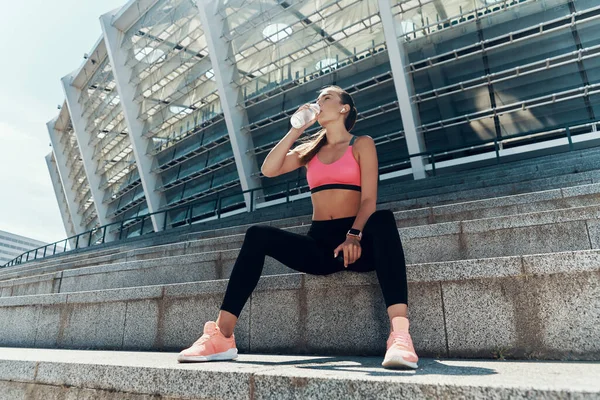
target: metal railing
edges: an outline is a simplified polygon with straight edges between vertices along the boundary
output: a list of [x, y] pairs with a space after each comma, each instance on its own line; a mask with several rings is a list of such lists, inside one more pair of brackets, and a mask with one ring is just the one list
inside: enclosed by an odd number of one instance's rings
[[[247, 190], [226, 196], [217, 191], [217, 198], [200, 203], [189, 205], [182, 205], [143, 215], [128, 218], [89, 230], [80, 234], [23, 253], [0, 268], [9, 267], [40, 258], [81, 248], [105, 243], [107, 234], [116, 233], [108, 229], [114, 226], [118, 226], [118, 240], [123, 239], [123, 233], [127, 230], [126, 237], [131, 233], [131, 226], [140, 225], [133, 232], [139, 236], [149, 233], [154, 233], [153, 229], [143, 232], [147, 222], [153, 215], [164, 214], [162, 231], [188, 225], [214, 217], [221, 219], [223, 213], [238, 210], [245, 208], [245, 201], [233, 203], [223, 207], [223, 200], [232, 197], [239, 197], [250, 193], [250, 212], [255, 210], [255, 199], [254, 192], [285, 185], [286, 189], [263, 196], [266, 201], [280, 200], [285, 198], [285, 203], [289, 203], [291, 196], [300, 194], [308, 191], [308, 185], [298, 186], [298, 179], [291, 179], [286, 181]], [[500, 151], [504, 144], [520, 139], [551, 135], [557, 138], [567, 137], [570, 152], [573, 148], [572, 131], [577, 131], [599, 125], [600, 121], [596, 122], [584, 120], [552, 129], [543, 129], [491, 139], [470, 145], [427, 151], [402, 157], [396, 165], [409, 164], [412, 157], [424, 157], [431, 166], [431, 174], [436, 176], [436, 158], [451, 158], [453, 154], [468, 151], [479, 155], [493, 146], [496, 162], [500, 163], [501, 156]], [[194, 208], [205, 206], [216, 201], [216, 206], [214, 210], [194, 216]], [[169, 214], [179, 210], [186, 210], [182, 220], [172, 221], [169, 225], [168, 218]], [[74, 241], [74, 249], [67, 250], [66, 246], [69, 241]], [[379, 168], [380, 174], [384, 170], [389, 170], [390, 166]], [[60, 244], [64, 244], [61, 251], [56, 251]], [[592, 132], [597, 130], [592, 128]]]

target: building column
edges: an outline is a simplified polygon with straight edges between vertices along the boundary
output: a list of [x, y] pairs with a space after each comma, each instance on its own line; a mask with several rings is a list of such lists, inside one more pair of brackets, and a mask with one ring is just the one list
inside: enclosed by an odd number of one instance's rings
[[[259, 175], [260, 170], [256, 159], [252, 137], [249, 131], [243, 131], [242, 127], [249, 124], [246, 110], [236, 105], [243, 102], [243, 94], [240, 89], [234, 86], [232, 82], [237, 78], [238, 72], [236, 64], [232, 63], [227, 59], [233, 57], [233, 51], [229, 42], [224, 39], [223, 33], [226, 29], [226, 21], [216, 12], [220, 2], [208, 0], [194, 0], [197, 5], [213, 68], [226, 123], [241, 185], [243, 191], [262, 187]], [[250, 193], [244, 193], [247, 212], [251, 211], [251, 203], [257, 205], [256, 198], [263, 198], [262, 190], [257, 190], [253, 192], [253, 200]]]
[[[80, 151], [85, 172], [87, 177], [100, 226], [107, 225], [115, 221], [108, 218], [108, 207], [103, 201], [107, 192], [101, 188], [101, 177], [98, 173], [98, 162], [94, 161], [94, 148], [89, 144], [92, 140], [91, 133], [86, 131], [86, 127], [87, 121], [84, 120], [82, 108], [78, 100], [81, 94], [81, 89], [73, 86], [72, 83], [74, 78], [73, 75], [67, 75], [61, 79], [63, 88], [77, 141], [78, 146]], [[116, 236], [114, 234], [105, 236], [106, 242], [116, 240]]]
[[[108, 13], [99, 17], [107, 50], [120, 98], [120, 102], [128, 128], [128, 132], [149, 212], [154, 213], [159, 211], [167, 204], [163, 193], [157, 190], [161, 178], [155, 173], [151, 171], [153, 158], [148, 151], [151, 147], [151, 139], [143, 137], [143, 123], [137, 118], [139, 106], [134, 100], [135, 88], [131, 83], [132, 69], [126, 65], [127, 53], [120, 45], [123, 39], [124, 32], [112, 25], [113, 13]], [[152, 214], [151, 221], [155, 232], [163, 230], [165, 214]]]
[[[398, 39], [398, 35], [396, 31], [396, 25], [391, 10], [390, 0], [378, 0], [380, 15], [384, 32], [393, 78], [403, 124], [404, 132], [409, 155], [421, 153], [425, 151], [425, 143], [422, 135], [416, 128], [421, 125], [418, 110], [415, 104], [411, 102], [411, 96], [415, 95], [411, 76], [407, 73], [408, 58], [402, 41]], [[412, 171], [414, 179], [422, 179], [426, 177], [424, 156], [410, 157]]]
[[[52, 152], [45, 157], [49, 173], [52, 183], [61, 216], [67, 237], [73, 237], [77, 234], [74, 228], [68, 205], [68, 203], [59, 173], [57, 164]], [[71, 248], [75, 248], [75, 239], [71, 239], [69, 240]]]
[[[54, 155], [63, 187], [64, 192], [76, 235], [86, 232], [86, 227], [83, 220], [83, 216], [78, 213], [78, 206], [76, 200], [76, 195], [73, 190], [74, 182], [69, 176], [69, 170], [67, 166], [67, 161], [64, 152], [64, 148], [60, 142], [59, 132], [55, 128], [55, 124], [58, 118], [56, 118], [47, 123], [47, 127], [52, 145]], [[73, 249], [75, 247], [72, 243]]]

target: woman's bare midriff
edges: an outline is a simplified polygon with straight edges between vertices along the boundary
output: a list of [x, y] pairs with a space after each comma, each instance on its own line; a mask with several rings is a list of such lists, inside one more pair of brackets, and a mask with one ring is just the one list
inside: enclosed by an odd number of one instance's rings
[[361, 196], [361, 192], [345, 189], [328, 189], [312, 194], [311, 198], [313, 206], [313, 211], [312, 220], [328, 220], [357, 216], [360, 206]]

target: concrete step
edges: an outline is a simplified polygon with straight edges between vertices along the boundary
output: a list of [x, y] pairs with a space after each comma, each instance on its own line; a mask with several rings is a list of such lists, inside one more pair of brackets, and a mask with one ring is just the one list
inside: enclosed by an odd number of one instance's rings
[[449, 201], [479, 198], [472, 195], [470, 191], [477, 190], [482, 193], [476, 196], [489, 197], [499, 195], [514, 194], [542, 190], [553, 188], [559, 188], [565, 185], [580, 184], [600, 183], [600, 171], [596, 169], [582, 170], [568, 166], [559, 170], [545, 171], [524, 175], [518, 175], [495, 179], [453, 184], [449, 181], [445, 186], [435, 187], [425, 186], [421, 189], [411, 190], [402, 181], [396, 184], [390, 183], [381, 189], [381, 194], [378, 193], [378, 199], [385, 202], [415, 199], [417, 204], [423, 204], [423, 197], [447, 196]]
[[23, 260], [23, 263], [8, 267], [0, 267], [0, 275], [8, 271], [12, 272], [16, 271], [25, 270], [39, 266], [58, 264], [68, 261], [72, 262], [89, 263], [91, 259], [107, 256], [120, 253], [124, 248], [114, 242], [114, 245], [109, 247], [103, 247], [95, 246], [88, 248], [82, 248], [75, 251], [68, 251], [47, 256], [43, 258], [33, 259], [26, 261]]
[[[449, 185], [449, 178], [438, 179], [440, 184], [446, 186], [439, 188], [434, 183], [435, 187], [410, 194], [410, 198], [403, 200], [398, 199], [398, 193], [404, 193], [407, 198], [408, 185], [430, 186], [436, 178], [420, 181], [402, 182], [398, 184], [390, 184], [383, 181], [381, 186], [379, 207], [397, 210], [411, 209], [471, 200], [490, 198], [496, 196], [503, 196], [520, 193], [593, 183], [600, 183], [600, 171], [593, 170], [584, 172], [571, 173], [578, 168], [567, 167], [566, 171], [561, 169], [562, 175], [549, 178], [536, 178], [531, 176], [527, 178], [522, 174], [509, 173], [509, 178], [516, 176], [521, 179], [532, 179], [521, 183], [505, 183], [492, 187], [488, 187], [493, 183], [482, 180], [469, 184]], [[166, 244], [186, 240], [185, 236], [193, 230], [199, 230], [208, 229], [208, 223], [194, 225], [189, 229], [182, 228], [171, 231], [168, 235], [149, 235], [142, 238], [135, 238], [115, 243], [110, 243], [93, 247], [94, 251], [109, 255], [116, 252], [123, 251], [138, 247], [155, 245], [159, 242]], [[89, 257], [97, 257], [90, 254], [88, 249], [80, 249], [75, 252], [69, 252], [39, 260], [32, 261], [16, 266], [10, 267], [11, 271], [17, 268], [28, 268], [36, 264], [43, 264], [47, 262], [60, 264], [66, 261], [66, 257], [73, 257], [73, 261], [77, 259], [84, 260]], [[251, 224], [270, 221], [268, 219], [253, 220]], [[104, 262], [111, 257], [105, 257], [99, 262]], [[553, 169], [550, 175], [560, 173]], [[504, 179], [500, 181], [494, 181], [493, 185], [505, 181]], [[94, 264], [91, 260], [86, 262], [88, 266]], [[305, 215], [297, 216], [305, 219], [310, 217]], [[231, 228], [236, 229], [235, 223]], [[202, 234], [209, 234], [210, 230]]]
[[[436, 223], [503, 216], [531, 212], [598, 204], [600, 197], [600, 184], [588, 184], [536, 192], [429, 207], [397, 211], [395, 214], [398, 227], [404, 227]], [[0, 270], [0, 280], [34, 275], [44, 272], [64, 270], [80, 267], [109, 264], [116, 262], [130, 261], [191, 253], [188, 242], [201, 238], [218, 237], [244, 233], [251, 224], [219, 229], [207, 232], [175, 235], [167, 240], [167, 244], [151, 243], [145, 247], [138, 243], [138, 248], [131, 246], [123, 246], [68, 256], [68, 252], [63, 258], [51, 258], [47, 260], [24, 264]], [[263, 222], [268, 225], [283, 228], [299, 225], [308, 225], [311, 221], [310, 215]], [[380, 209], [393, 209], [406, 207], [406, 204], [390, 203], [377, 206]]]
[[[478, 170], [456, 172], [450, 175], [444, 174], [437, 176], [427, 178], [425, 188], [442, 187], [453, 184], [458, 184], [478, 182], [488, 182], [501, 181], [506, 179], [511, 181], [516, 177], [520, 177], [524, 179], [531, 179], [536, 177], [549, 176], [546, 174], [556, 174], [580, 172], [598, 169], [599, 166], [600, 156], [588, 159], [579, 158], [570, 160], [554, 160], [539, 164], [519, 165], [500, 165], [496, 168], [488, 167]], [[420, 182], [411, 180], [407, 182], [407, 188], [410, 192], [414, 189], [418, 190], [424, 187]]]
[[[455, 221], [398, 228], [402, 240], [407, 264], [543, 253], [600, 248], [600, 204], [588, 206], [460, 221]], [[246, 233], [231, 235], [139, 249], [125, 253], [110, 255], [106, 261], [97, 265], [84, 265], [79, 262], [58, 264], [21, 271], [5, 271], [0, 277], [0, 297], [9, 296], [91, 290], [132, 286], [228, 278]], [[289, 268], [267, 257], [264, 274], [276, 274], [292, 272]], [[310, 225], [283, 228], [302, 235], [307, 233]], [[460, 216], [474, 211], [464, 211], [468, 206], [455, 205], [456, 210]], [[400, 223], [405, 222], [401, 218], [405, 212], [398, 212], [394, 214]], [[495, 199], [489, 204], [507, 204], [501, 199]], [[512, 205], [504, 208], [509, 211], [516, 206]], [[545, 194], [537, 198], [547, 199]], [[523, 207], [532, 207], [531, 202]], [[478, 215], [486, 210], [477, 210]]]
[[197, 364], [177, 364], [176, 353], [130, 352], [0, 348], [0, 399], [60, 400], [76, 399], [147, 400], [160, 398], [165, 400], [206, 399], [276, 399], [280, 400], [303, 399], [353, 400], [376, 399], [430, 399], [434, 398], [459, 399], [600, 399], [600, 365], [596, 363], [488, 360], [467, 360], [420, 358], [420, 369], [414, 371], [382, 369], [381, 364], [382, 357], [337, 357], [239, 354], [237, 361]]
[[594, 205], [587, 207], [579, 207], [463, 221], [458, 221], [402, 228], [399, 230], [405, 250], [407, 263], [416, 263], [519, 255], [600, 248], [600, 206]]
[[[600, 159], [600, 147], [560, 154], [551, 155], [516, 161], [504, 162], [483, 166], [464, 166], [463, 170], [445, 169], [437, 170], [435, 176], [429, 176], [426, 180], [417, 182], [423, 182], [426, 186], [431, 185], [437, 186], [446, 184], [444, 182], [451, 181], [457, 183], [463, 183], [467, 181], [474, 181], [485, 180], [495, 177], [500, 177], [550, 169], [560, 166], [577, 165], [584, 165], [588, 163], [593, 163]], [[410, 179], [406, 179], [406, 184], [413, 185], [416, 183]]]
[[574, 167], [579, 166], [589, 170], [591, 166], [596, 165], [600, 157], [600, 148], [595, 148], [593, 152], [573, 154], [561, 157], [560, 155], [543, 157], [538, 159], [531, 159], [514, 162], [491, 165], [459, 171], [448, 171], [444, 169], [437, 171], [435, 176], [431, 176], [424, 180], [414, 181], [411, 179], [401, 178], [410, 190], [414, 187], [418, 188], [425, 187], [429, 188], [433, 187], [444, 186], [448, 184], [464, 183], [470, 181], [485, 181], [510, 176], [515, 176], [563, 167]]
[[[415, 347], [422, 356], [491, 358], [498, 351], [519, 358], [600, 360], [600, 332], [597, 328], [600, 317], [600, 250], [570, 252], [410, 265], [407, 270], [409, 283], [409, 314]], [[65, 293], [4, 297], [0, 299], [0, 346], [178, 351], [199, 337], [204, 321], [215, 319], [225, 291], [227, 279]], [[243, 352], [340, 355], [379, 355], [383, 351], [389, 328], [385, 307], [375, 272], [360, 273], [344, 271], [330, 276], [316, 276], [299, 273], [263, 276], [244, 309], [236, 328], [237, 345]]]
[[[596, 183], [534, 192], [488, 198], [413, 209], [402, 210], [395, 212], [398, 227], [404, 227], [455, 221], [472, 220], [477, 219], [520, 214], [594, 205], [600, 203], [600, 183]], [[397, 203], [393, 202], [385, 205], [392, 209], [396, 209]]]

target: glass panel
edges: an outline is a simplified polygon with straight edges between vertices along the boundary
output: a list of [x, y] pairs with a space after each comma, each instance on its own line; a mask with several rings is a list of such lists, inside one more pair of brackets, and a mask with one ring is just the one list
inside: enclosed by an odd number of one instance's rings
[[588, 109], [583, 98], [579, 98], [552, 104], [514, 112], [499, 116], [503, 136], [511, 135], [544, 129], [549, 129], [555, 127], [560, 127], [571, 123], [589, 119]]
[[[594, 20], [587, 22], [582, 23], [577, 25], [577, 30], [582, 46], [585, 47], [597, 46], [600, 45], [600, 24], [598, 23], [598, 19], [594, 19]], [[597, 3], [597, 1], [594, 2]], [[598, 4], [595, 5], [598, 6]]]

